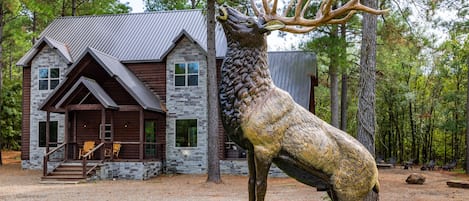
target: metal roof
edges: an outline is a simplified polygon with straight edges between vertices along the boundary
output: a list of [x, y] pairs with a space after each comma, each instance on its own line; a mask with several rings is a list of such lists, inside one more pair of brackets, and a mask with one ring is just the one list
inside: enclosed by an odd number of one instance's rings
[[307, 109], [309, 108], [309, 104], [311, 85], [311, 75], [316, 75], [316, 58], [315, 54], [311, 52], [295, 51], [280, 51], [278, 52], [268, 52], [269, 69], [271, 73], [271, 76], [276, 86], [290, 93], [290, 94], [297, 103]]
[[23, 56], [19, 62], [26, 61], [28, 62], [41, 50], [39, 49], [43, 43], [45, 43], [50, 47], [58, 50], [60, 56], [62, 56], [67, 62], [67, 64], [73, 63], [73, 61], [69, 51], [66, 45], [60, 42], [55, 40], [48, 37], [42, 37], [33, 46], [28, 52], [28, 53]]
[[115, 78], [126, 90], [145, 110], [149, 110], [161, 112], [164, 112], [160, 99], [153, 94], [151, 90], [144, 85], [135, 75], [116, 58], [100, 51], [92, 48], [88, 48], [88, 51], [84, 54], [90, 53], [103, 68], [108, 72], [110, 76]]
[[93, 94], [98, 101], [102, 104], [104, 108], [108, 108], [117, 109], [119, 108], [117, 104], [114, 101], [105, 91], [96, 81], [90, 78], [82, 76], [72, 87], [60, 100], [55, 106], [55, 108], [59, 108], [63, 103], [65, 101], [75, 92], [81, 84], [87, 88], [91, 94]]
[[[93, 16], [65, 17], [59, 18], [55, 20], [44, 30], [40, 36], [41, 39], [46, 37], [55, 41], [65, 44], [70, 52], [71, 58], [74, 62], [88, 47], [90, 47], [118, 58], [122, 63], [154, 61], [161, 61], [165, 55], [173, 46], [173, 40], [178, 37], [181, 33], [186, 33], [205, 50], [207, 49], [206, 38], [206, 18], [201, 10], [184, 10], [180, 11], [152, 12], [129, 14], [124, 14]], [[217, 57], [224, 57], [226, 52], [226, 40], [221, 26], [217, 24], [216, 33], [216, 43]], [[22, 66], [27, 66], [29, 61], [37, 52], [34, 47], [18, 61], [17, 65]]]

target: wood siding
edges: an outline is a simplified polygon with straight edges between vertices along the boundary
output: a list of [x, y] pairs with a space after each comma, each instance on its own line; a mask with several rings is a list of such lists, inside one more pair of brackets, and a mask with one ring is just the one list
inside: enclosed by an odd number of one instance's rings
[[21, 160], [29, 160], [30, 154], [30, 111], [31, 89], [31, 68], [27, 67], [23, 67], [23, 89], [22, 94], [23, 92], [22, 103], [22, 128], [21, 149]]
[[147, 63], [131, 64], [127, 64], [127, 67], [153, 92], [160, 97], [160, 99], [164, 104], [166, 101], [166, 62], [160, 62], [158, 63]]
[[[119, 111], [106, 111], [106, 124], [110, 124], [113, 118], [114, 131], [114, 142], [123, 142], [119, 156], [120, 159], [139, 159], [139, 144], [135, 144], [139, 142], [139, 111], [129, 111], [125, 112]], [[101, 111], [75, 111], [77, 120], [76, 119], [77, 129], [77, 143], [79, 147], [83, 145], [84, 141], [94, 140], [98, 144], [101, 140], [99, 137], [99, 126], [101, 123]], [[149, 112], [144, 112], [144, 119], [155, 120], [157, 127], [157, 143], [165, 143], [166, 135], [165, 126], [166, 122], [164, 114], [161, 114]], [[134, 144], [124, 144], [127, 142], [136, 143]], [[162, 152], [164, 155], [164, 150], [157, 150]]]
[[[218, 122], [219, 130], [219, 157], [220, 159], [224, 159], [226, 158], [225, 149], [225, 140], [226, 138], [224, 128], [222, 123], [221, 114], [220, 112], [219, 115], [219, 124]], [[221, 68], [223, 61], [222, 59], [217, 59], [216, 63], [217, 67], [217, 86], [221, 85], [220, 84], [221, 78]]]

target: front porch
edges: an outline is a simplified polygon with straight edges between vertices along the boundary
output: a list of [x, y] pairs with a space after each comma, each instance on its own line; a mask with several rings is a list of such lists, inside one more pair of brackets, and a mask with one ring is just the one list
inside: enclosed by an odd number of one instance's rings
[[[104, 108], [102, 105], [88, 104], [82, 104], [80, 105], [68, 105], [65, 114], [65, 133], [64, 142], [61, 143], [51, 142], [51, 133], [47, 132], [50, 128], [51, 123], [48, 117], [46, 123], [46, 152], [43, 163], [44, 179], [49, 176], [53, 176], [49, 178], [62, 178], [56, 174], [67, 175], [64, 173], [55, 173], [60, 166], [74, 164], [75, 167], [81, 167], [81, 174], [73, 173], [77, 179], [85, 179], [91, 176], [103, 179], [119, 178], [140, 179], [147, 179], [147, 176], [154, 176], [161, 171], [162, 161], [165, 157], [165, 146], [164, 142], [165, 136], [164, 126], [165, 122], [165, 114], [147, 111], [137, 106], [120, 106], [118, 110]], [[85, 142], [93, 144], [87, 151], [83, 151]], [[71, 177], [68, 174], [64, 179]], [[47, 116], [50, 116], [49, 111], [47, 111]], [[116, 144], [119, 145], [116, 151]]]

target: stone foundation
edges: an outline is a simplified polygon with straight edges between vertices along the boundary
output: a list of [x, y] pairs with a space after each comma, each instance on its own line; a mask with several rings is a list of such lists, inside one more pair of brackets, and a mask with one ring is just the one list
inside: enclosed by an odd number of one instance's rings
[[[220, 170], [221, 174], [244, 175], [248, 175], [248, 167], [247, 160], [240, 159], [236, 160], [237, 159], [233, 160], [220, 160]], [[288, 177], [287, 175], [274, 164], [273, 163], [269, 171], [269, 176], [272, 177]]]
[[160, 175], [162, 172], [162, 163], [158, 161], [152, 162], [106, 162], [101, 166], [97, 172], [95, 177], [91, 179], [118, 179], [139, 180], [144, 180]]

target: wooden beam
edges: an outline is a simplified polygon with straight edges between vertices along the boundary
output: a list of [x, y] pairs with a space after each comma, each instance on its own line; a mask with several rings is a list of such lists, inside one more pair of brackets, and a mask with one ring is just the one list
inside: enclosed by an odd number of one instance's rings
[[144, 156], [144, 123], [144, 113], [143, 108], [141, 108], [139, 114], [139, 120], [140, 124], [139, 133], [139, 143], [140, 141], [139, 150], [139, 159], [142, 160], [143, 160]]
[[[101, 111], [101, 122], [100, 131], [101, 143], [104, 143], [105, 142], [104, 137], [105, 139], [105, 132], [106, 116], [106, 112], [105, 108], [102, 108]], [[104, 159], [104, 150], [103, 148], [100, 152], [101, 160]]]
[[67, 108], [69, 111], [82, 110], [102, 110], [103, 108], [104, 107], [100, 104], [82, 104], [80, 105], [68, 105]]
[[64, 150], [64, 160], [68, 160], [68, 151], [69, 145], [68, 147], [69, 129], [69, 114], [68, 109], [65, 113], [64, 130], [64, 141], [65, 145]]
[[119, 105], [119, 111], [124, 111], [122, 112], [131, 111], [140, 111], [141, 107], [142, 106], [136, 105]]
[[46, 153], [50, 152], [49, 151], [49, 147], [50, 135], [50, 113], [48, 110], [46, 113]]

